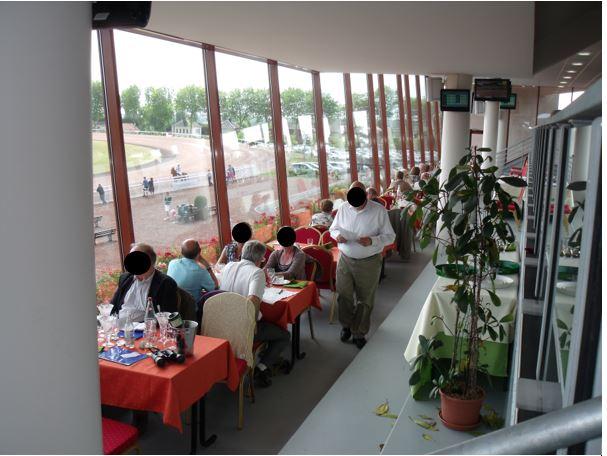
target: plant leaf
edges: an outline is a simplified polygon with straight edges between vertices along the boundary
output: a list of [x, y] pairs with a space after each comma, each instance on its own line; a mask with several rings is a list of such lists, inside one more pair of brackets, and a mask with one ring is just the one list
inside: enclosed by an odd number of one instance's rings
[[385, 414], [389, 412], [389, 404], [387, 400], [385, 402], [379, 405], [375, 408], [374, 413], [379, 416], [385, 415]]
[[516, 187], [526, 187], [527, 185], [526, 181], [518, 177], [514, 176], [503, 176], [498, 179], [511, 186]]
[[429, 441], [433, 440], [431, 436], [425, 433], [423, 433], [422, 436], [424, 440]]
[[486, 290], [488, 293], [493, 304], [494, 305], [497, 307], [498, 307], [501, 305], [501, 301], [497, 294], [490, 290]]
[[574, 181], [576, 182], [571, 182], [567, 185], [567, 189], [575, 191], [581, 191], [586, 190], [586, 181]]

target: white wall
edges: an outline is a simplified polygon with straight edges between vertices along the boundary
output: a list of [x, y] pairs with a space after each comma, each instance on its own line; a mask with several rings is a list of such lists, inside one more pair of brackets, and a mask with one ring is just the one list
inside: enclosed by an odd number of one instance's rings
[[0, 179], [0, 301], [3, 314], [0, 337], [0, 453], [101, 453], [99, 381], [96, 355], [95, 300], [92, 206], [92, 178], [89, 92], [90, 74], [91, 3], [11, 3], [0, 3]]

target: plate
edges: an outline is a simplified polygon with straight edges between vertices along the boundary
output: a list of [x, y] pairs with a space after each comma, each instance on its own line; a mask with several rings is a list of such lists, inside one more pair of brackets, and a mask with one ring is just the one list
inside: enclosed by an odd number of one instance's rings
[[559, 292], [565, 295], [574, 297], [576, 296], [576, 292], [577, 282], [571, 282], [563, 281], [561, 282], [557, 282], [556, 287], [557, 292]]
[[290, 283], [290, 280], [287, 280], [283, 278], [277, 277], [275, 277], [272, 283], [274, 284], [272, 285], [285, 285]]

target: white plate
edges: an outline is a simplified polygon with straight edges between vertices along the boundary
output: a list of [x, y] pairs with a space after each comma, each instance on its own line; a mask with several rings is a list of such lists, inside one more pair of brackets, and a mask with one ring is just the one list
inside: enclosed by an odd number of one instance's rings
[[273, 284], [276, 285], [285, 285], [290, 283], [290, 281], [280, 277], [275, 277], [273, 281]]
[[577, 282], [565, 281], [561, 281], [563, 282], [557, 282], [556, 287], [557, 292], [559, 292], [565, 295], [575, 297], [576, 293], [576, 290]]
[[493, 282], [488, 278], [483, 281], [483, 287], [489, 289], [493, 288], [497, 289], [501, 289], [510, 287], [514, 285], [515, 281], [511, 278], [507, 276], [498, 274]]

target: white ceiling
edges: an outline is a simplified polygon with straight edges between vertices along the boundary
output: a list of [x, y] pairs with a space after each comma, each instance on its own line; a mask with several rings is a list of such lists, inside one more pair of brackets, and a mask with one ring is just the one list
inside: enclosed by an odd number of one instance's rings
[[432, 74], [465, 73], [477, 76], [497, 76], [513, 78], [532, 78], [533, 56], [534, 6], [532, 2], [153, 2], [151, 17], [147, 29], [310, 69], [329, 72], [343, 72]]

